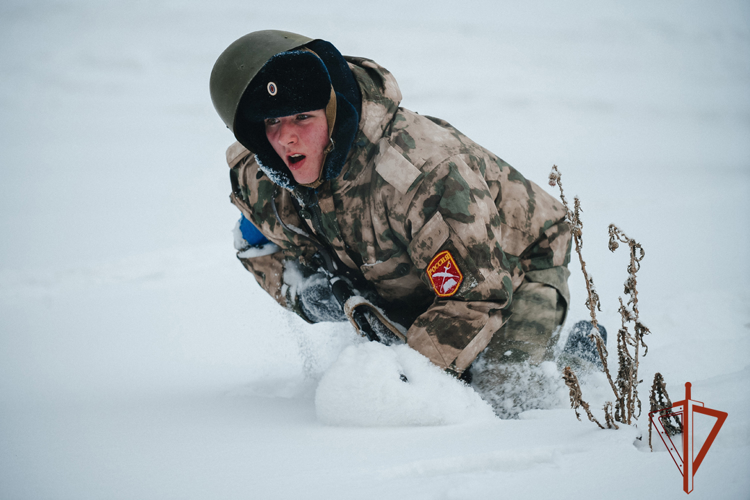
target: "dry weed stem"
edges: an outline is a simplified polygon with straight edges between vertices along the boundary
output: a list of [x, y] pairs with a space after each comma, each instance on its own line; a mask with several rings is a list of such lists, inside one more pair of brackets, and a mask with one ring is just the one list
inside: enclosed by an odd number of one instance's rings
[[[638, 305], [637, 274], [645, 254], [641, 245], [629, 237], [612, 223], [609, 227], [609, 250], [613, 252], [623, 243], [628, 245], [630, 257], [627, 269], [628, 275], [624, 285], [624, 293], [628, 298], [626, 302], [619, 298], [620, 306], [621, 326], [617, 335], [618, 370], [616, 382], [613, 381], [607, 362], [608, 353], [600, 334], [595, 312], [601, 309], [599, 297], [582, 255], [583, 240], [582, 235], [583, 224], [581, 218], [582, 210], [579, 198], [575, 197], [572, 211], [565, 198], [560, 173], [555, 164], [549, 176], [549, 185], [559, 187], [561, 200], [564, 206], [566, 221], [570, 224], [573, 239], [586, 285], [587, 293], [586, 306], [589, 311], [595, 331], [591, 336], [603, 364], [604, 370], [615, 397], [614, 412], [612, 402], [607, 402], [603, 407], [607, 428], [618, 428], [616, 421], [630, 425], [641, 416], [642, 405], [638, 393], [638, 385], [642, 382], [638, 377], [640, 350], [643, 346], [643, 357], [647, 354], [648, 348], [643, 339], [651, 331], [640, 322]], [[588, 405], [582, 398], [580, 386], [576, 374], [567, 366], [563, 372], [563, 378], [570, 391], [571, 405], [580, 421], [578, 408], [583, 407], [590, 420], [601, 428], [605, 428], [592, 416]], [[662, 377], [657, 372], [650, 397], [652, 412], [660, 404], [667, 403], [671, 406]], [[651, 441], [651, 430], [649, 422], [649, 444]], [[670, 423], [670, 432], [677, 428]], [[632, 323], [633, 333], [628, 329]]]
[[574, 372], [567, 366], [563, 371], [563, 379], [568, 387], [571, 402], [571, 406], [574, 410], [577, 418], [580, 422], [580, 415], [577, 408], [583, 407], [590, 421], [596, 423], [600, 428], [604, 429], [604, 428], [591, 413], [589, 406], [582, 398], [582, 394], [579, 382]]
[[[659, 411], [659, 417], [666, 415], [668, 410], [672, 407], [672, 403], [667, 391], [665, 382], [661, 373], [656, 372], [649, 396], [650, 408], [650, 412]], [[682, 426], [678, 417], [670, 417], [662, 420], [665, 430], [669, 436], [673, 436], [682, 432]], [[653, 452], [652, 439], [652, 426], [650, 418], [649, 420], [649, 447]]]

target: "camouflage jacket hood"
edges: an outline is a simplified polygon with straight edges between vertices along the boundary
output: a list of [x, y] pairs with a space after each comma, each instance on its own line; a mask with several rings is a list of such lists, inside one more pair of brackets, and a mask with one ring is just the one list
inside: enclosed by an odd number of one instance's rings
[[[275, 252], [240, 252], [237, 256], [262, 286], [282, 305], [295, 310], [294, 285], [284, 278], [291, 261], [310, 262], [317, 250], [312, 238], [330, 249], [346, 267], [364, 278], [393, 311], [413, 311], [407, 334], [408, 344], [442, 367], [463, 371], [485, 347], [506, 320], [503, 311], [524, 279], [543, 282], [555, 287], [567, 301], [567, 266], [570, 249], [570, 232], [560, 203], [495, 155], [478, 145], [446, 122], [399, 108], [401, 94], [393, 75], [374, 62], [363, 58], [347, 58], [362, 93], [362, 110], [359, 129], [340, 176], [306, 193], [295, 193], [304, 207], [286, 190], [282, 190], [260, 172], [252, 154], [236, 142], [226, 151], [233, 184], [232, 202], [279, 250]], [[448, 253], [459, 279], [450, 282], [449, 293], [440, 293], [434, 257]]]

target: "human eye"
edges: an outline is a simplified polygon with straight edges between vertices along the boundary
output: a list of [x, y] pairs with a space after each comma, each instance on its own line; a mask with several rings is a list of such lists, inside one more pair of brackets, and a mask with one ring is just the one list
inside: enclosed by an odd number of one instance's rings
[[278, 124], [279, 122], [278, 118], [268, 118], [264, 120], [265, 124], [266, 128], [267, 127]]
[[305, 113], [301, 113], [295, 116], [298, 121], [303, 121], [308, 119], [311, 118], [311, 115]]

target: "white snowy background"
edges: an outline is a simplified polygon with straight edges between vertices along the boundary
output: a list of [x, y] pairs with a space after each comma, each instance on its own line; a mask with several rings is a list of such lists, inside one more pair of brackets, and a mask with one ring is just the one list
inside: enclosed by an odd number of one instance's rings
[[[616, 305], [626, 274], [627, 252], [606, 250], [607, 224], [615, 222], [647, 251], [639, 276], [641, 318], [652, 331], [641, 367], [644, 407], [654, 371], [663, 373], [673, 400], [684, 398], [684, 382], [693, 382], [693, 398], [730, 415], [695, 478], [694, 498], [750, 498], [750, 4], [745, 0], [473, 2], [439, 1], [55, 1], [1, 0], [0, 5], [0, 499], [333, 498], [486, 499], [509, 498], [683, 498], [681, 476], [662, 444], [651, 454], [636, 437], [647, 428], [645, 411], [636, 427], [604, 432], [588, 421], [578, 422], [563, 399], [553, 409], [525, 412], [519, 420], [499, 421], [470, 390], [439, 374], [411, 351], [360, 343], [348, 325], [307, 325], [278, 308], [234, 258], [231, 230], [240, 214], [228, 203], [229, 185], [223, 150], [234, 140], [212, 109], [207, 84], [213, 61], [229, 43], [251, 30], [283, 29], [329, 40], [345, 54], [370, 57], [392, 71], [401, 85], [405, 108], [444, 118], [543, 186], [553, 163], [560, 167], [568, 197], [580, 195], [584, 209], [585, 256], [604, 303], [600, 319], [613, 336], [619, 325]], [[568, 323], [585, 317], [583, 279], [573, 264], [573, 304]], [[590, 377], [583, 390], [598, 414], [608, 390], [602, 378]], [[396, 380], [399, 369], [410, 375], [410, 385]], [[704, 436], [712, 422], [698, 421]]]

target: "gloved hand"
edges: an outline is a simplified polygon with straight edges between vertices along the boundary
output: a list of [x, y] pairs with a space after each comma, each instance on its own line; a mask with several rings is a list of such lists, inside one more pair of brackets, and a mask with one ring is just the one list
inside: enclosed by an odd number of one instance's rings
[[331, 281], [334, 296], [343, 309], [346, 315], [350, 315], [350, 319], [358, 333], [372, 341], [379, 342], [386, 345], [394, 345], [403, 341], [375, 314], [375, 306], [357, 292], [347, 278], [335, 277]]
[[297, 286], [297, 300], [303, 312], [309, 320], [315, 323], [322, 322], [337, 322], [348, 321], [341, 306], [334, 295], [328, 278], [325, 274], [318, 272], [302, 279]]

